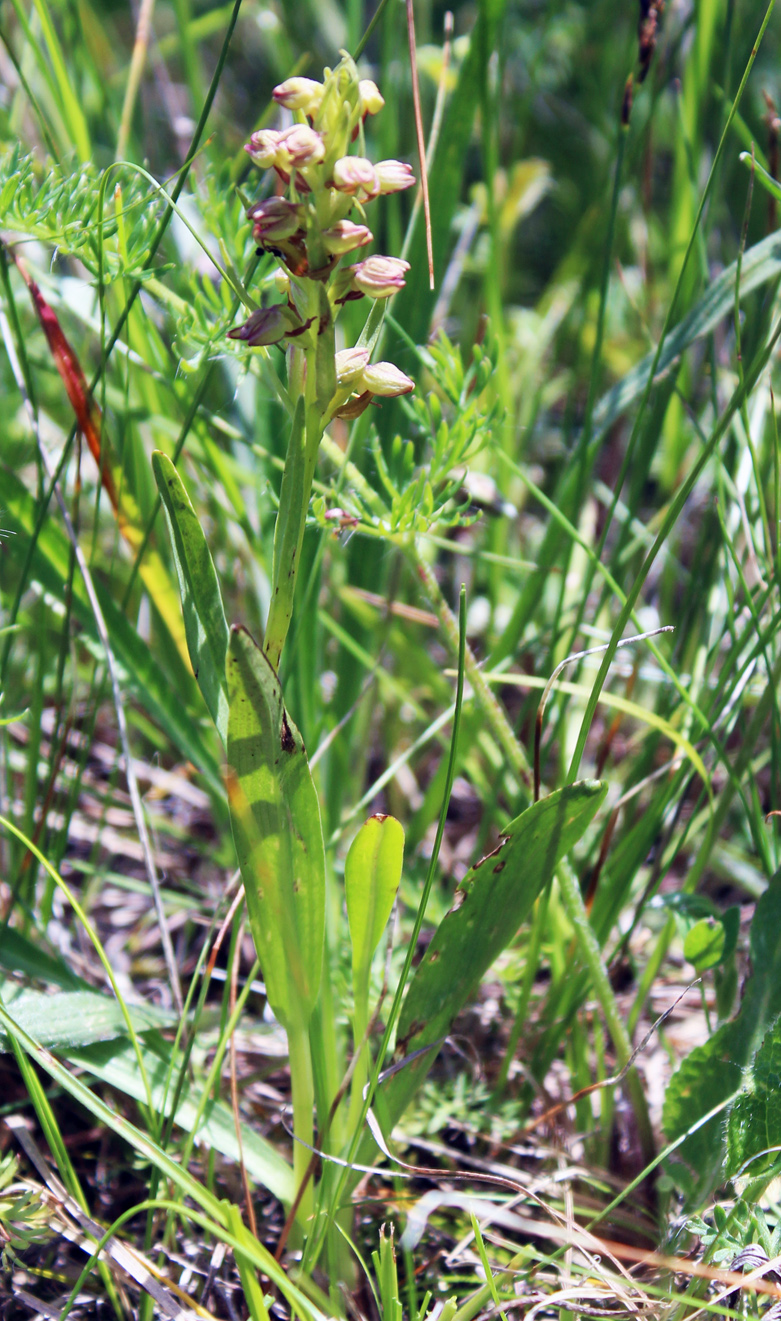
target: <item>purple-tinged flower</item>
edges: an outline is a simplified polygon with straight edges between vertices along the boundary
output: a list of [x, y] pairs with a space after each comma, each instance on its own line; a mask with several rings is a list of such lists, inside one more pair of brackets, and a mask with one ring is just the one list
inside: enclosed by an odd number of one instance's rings
[[272, 94], [276, 103], [292, 110], [301, 110], [310, 117], [317, 113], [323, 97], [324, 89], [322, 84], [314, 80], [303, 77], [292, 77], [274, 88]]
[[363, 373], [360, 383], [374, 395], [385, 397], [394, 397], [412, 392], [415, 388], [415, 382], [402, 371], [393, 364], [388, 362], [379, 362], [366, 367]]
[[326, 250], [333, 255], [341, 256], [371, 242], [373, 237], [367, 226], [354, 223], [348, 220], [344, 219], [337, 222], [321, 234]]
[[387, 160], [376, 163], [375, 172], [380, 183], [380, 191], [381, 195], [397, 192], [413, 186], [416, 180], [410, 165], [396, 160]]
[[373, 165], [368, 159], [356, 156], [345, 156], [336, 161], [333, 171], [333, 186], [339, 191], [350, 196], [356, 196], [362, 201], [375, 197], [380, 192], [380, 183]]
[[254, 163], [261, 168], [271, 168], [276, 165], [279, 149], [280, 133], [274, 130], [266, 129], [254, 132], [245, 147], [245, 151], [249, 154]]
[[358, 86], [361, 113], [364, 118], [368, 115], [375, 115], [384, 107], [385, 101], [375, 83], [368, 79], [361, 79]]
[[291, 309], [280, 303], [271, 307], [254, 311], [245, 323], [228, 331], [228, 337], [245, 342], [251, 347], [272, 345], [279, 342], [288, 334], [301, 331], [301, 320]]
[[279, 148], [281, 156], [279, 163], [285, 167], [289, 164], [297, 168], [321, 162], [325, 155], [325, 145], [320, 134], [306, 124], [296, 124], [279, 134]]
[[261, 201], [250, 207], [247, 213], [249, 219], [253, 220], [253, 236], [258, 243], [273, 244], [290, 238], [301, 230], [303, 222], [303, 207], [280, 197], [272, 197]]
[[337, 383], [340, 389], [350, 385], [361, 376], [368, 364], [370, 354], [368, 349], [357, 347], [336, 351], [335, 358]]
[[359, 291], [375, 299], [386, 298], [394, 294], [405, 286], [404, 274], [410, 268], [409, 263], [399, 258], [380, 256], [372, 256], [357, 264], [352, 269], [353, 286]]

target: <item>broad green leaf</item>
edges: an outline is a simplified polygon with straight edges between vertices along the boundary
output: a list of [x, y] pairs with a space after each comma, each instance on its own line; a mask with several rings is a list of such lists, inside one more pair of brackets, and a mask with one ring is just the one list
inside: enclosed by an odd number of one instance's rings
[[230, 770], [229, 799], [235, 842], [244, 884], [253, 938], [261, 961], [269, 1002], [279, 1022], [301, 1026], [307, 1024], [319, 992], [324, 940], [325, 893], [324, 850], [319, 804], [301, 736], [285, 710], [278, 677], [262, 651], [244, 628], [231, 629], [227, 667], [229, 699], [227, 755]]
[[[238, 1164], [242, 1157], [250, 1176], [288, 1206], [294, 1194], [293, 1170], [274, 1145], [267, 1141], [251, 1126], [242, 1124], [240, 1151], [237, 1138], [234, 1117], [229, 1105], [217, 1100], [209, 1100], [196, 1139], [199, 1146], [210, 1148]], [[126, 1036], [116, 1040], [68, 1051], [69, 1060], [95, 1077], [144, 1105], [147, 1096], [140, 1077], [135, 1053]], [[159, 1112], [170, 1116], [174, 1091], [166, 1085], [170, 1061], [170, 1045], [157, 1033], [150, 1033], [141, 1044], [154, 1104]], [[198, 1085], [185, 1081], [176, 1111], [176, 1123], [185, 1132], [190, 1132], [195, 1121], [200, 1098]]]
[[[128, 686], [150, 715], [183, 755], [201, 770], [213, 791], [222, 798], [224, 789], [217, 760], [201, 735], [198, 724], [188, 710], [186, 696], [175, 690], [153, 657], [149, 648], [116, 605], [110, 593], [96, 574], [95, 587], [105, 620], [112, 648], [120, 669], [122, 684]], [[36, 520], [36, 502], [15, 475], [4, 467], [2, 474], [3, 523], [13, 534], [3, 541], [4, 553], [21, 566], [27, 557]], [[50, 516], [45, 521], [32, 553], [30, 576], [59, 601], [64, 601], [68, 590], [70, 549], [67, 538]], [[80, 574], [73, 578], [71, 601], [73, 612], [96, 651], [102, 651], [91, 607]], [[200, 701], [194, 684], [191, 691], [195, 700]]]
[[389, 919], [400, 881], [404, 848], [404, 830], [393, 816], [377, 814], [367, 820], [352, 841], [345, 863], [345, 893], [352, 948], [353, 969], [356, 976], [368, 968]]
[[217, 576], [203, 530], [179, 475], [170, 458], [159, 450], [152, 455], [153, 470], [166, 515], [179, 584], [187, 644], [194, 674], [223, 744], [227, 743], [228, 705], [227, 683], [225, 669], [228, 644], [228, 630]]
[[[750, 945], [753, 974], [746, 986], [740, 1010], [735, 1019], [719, 1028], [706, 1042], [689, 1053], [671, 1079], [665, 1095], [662, 1121], [665, 1134], [670, 1142], [680, 1138], [712, 1109], [739, 1088], [747, 1066], [769, 1026], [781, 1015], [781, 873], [777, 873], [757, 904], [751, 928]], [[717, 1116], [686, 1138], [667, 1163], [668, 1171], [692, 1202], [705, 1198], [721, 1177], [725, 1148], [723, 1116]]]
[[402, 1113], [432, 1064], [442, 1039], [493, 961], [514, 937], [545, 885], [551, 880], [558, 862], [580, 839], [604, 799], [608, 785], [597, 781], [579, 781], [560, 789], [529, 807], [509, 824], [499, 847], [472, 868], [456, 890], [455, 903], [436, 931], [410, 985], [399, 1018], [396, 1053], [401, 1058], [430, 1045], [432, 1049], [394, 1075], [381, 1090], [379, 1113], [392, 1126]]
[[[42, 1045], [51, 1048], [77, 1047], [126, 1035], [127, 1027], [121, 1007], [115, 999], [93, 991], [62, 991], [54, 993], [19, 988], [10, 983], [0, 984], [0, 993], [16, 1022]], [[140, 1032], [173, 1023], [173, 1016], [153, 1006], [132, 1005], [129, 1010], [135, 1029]], [[10, 1044], [4, 1035], [0, 1035], [0, 1051], [10, 1050]]]
[[693, 964], [697, 973], [699, 974], [719, 964], [723, 957], [726, 945], [726, 932], [723, 924], [715, 918], [707, 917], [700, 920], [689, 930], [684, 941], [684, 958]]

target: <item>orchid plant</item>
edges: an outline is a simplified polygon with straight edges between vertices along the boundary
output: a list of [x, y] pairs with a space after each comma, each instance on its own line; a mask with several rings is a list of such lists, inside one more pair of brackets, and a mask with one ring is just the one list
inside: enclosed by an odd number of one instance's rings
[[[279, 266], [277, 284], [282, 300], [254, 311], [246, 321], [228, 334], [251, 347], [287, 345], [287, 385], [293, 418], [275, 535], [271, 603], [264, 643], [265, 654], [276, 669], [290, 624], [297, 570], [318, 451], [325, 429], [335, 418], [356, 419], [375, 399], [411, 393], [415, 382], [391, 362], [370, 363], [370, 342], [384, 302], [404, 286], [409, 264], [399, 257], [372, 255], [344, 262], [373, 243], [366, 207], [379, 197], [416, 184], [410, 165], [394, 159], [374, 164], [363, 155], [351, 154], [353, 144], [363, 145], [364, 120], [380, 111], [385, 103], [374, 81], [360, 78], [353, 60], [345, 55], [334, 70], [325, 69], [323, 82], [296, 76], [274, 88], [273, 98], [294, 120], [283, 130], [264, 129], [254, 133], [245, 148], [256, 166], [272, 173], [284, 194], [265, 197], [247, 210], [259, 250], [272, 254]], [[374, 301], [378, 314], [368, 322], [360, 343], [336, 350], [336, 323], [344, 303], [366, 297]]]

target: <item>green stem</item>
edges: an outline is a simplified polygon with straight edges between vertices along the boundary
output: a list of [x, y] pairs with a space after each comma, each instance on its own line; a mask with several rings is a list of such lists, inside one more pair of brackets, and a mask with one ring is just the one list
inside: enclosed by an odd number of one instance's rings
[[[296, 1190], [301, 1187], [309, 1166], [314, 1145], [314, 1087], [310, 1047], [307, 1027], [292, 1023], [287, 1029], [293, 1109], [294, 1150], [293, 1155], [294, 1181]], [[297, 1218], [301, 1226], [308, 1231], [314, 1210], [314, 1198], [312, 1181], [308, 1180], [298, 1207]]]

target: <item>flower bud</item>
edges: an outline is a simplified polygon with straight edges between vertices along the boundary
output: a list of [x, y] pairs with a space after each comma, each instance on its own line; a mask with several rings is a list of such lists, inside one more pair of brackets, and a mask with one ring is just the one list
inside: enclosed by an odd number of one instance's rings
[[284, 155], [284, 160], [280, 162], [285, 165], [290, 164], [296, 167], [300, 167], [321, 162], [325, 155], [325, 145], [319, 133], [306, 124], [296, 124], [279, 134], [279, 149]]
[[319, 108], [323, 97], [324, 89], [322, 84], [314, 80], [303, 77], [293, 77], [274, 88], [272, 95], [276, 103], [292, 110], [300, 110], [312, 117]]
[[353, 285], [358, 290], [375, 299], [387, 298], [405, 286], [404, 274], [409, 268], [409, 263], [399, 258], [380, 256], [372, 256], [357, 264], [352, 269]]
[[264, 169], [273, 167], [276, 163], [281, 134], [274, 130], [265, 129], [254, 132], [245, 147], [245, 151], [249, 154], [255, 164]]
[[385, 397], [393, 397], [409, 393], [414, 390], [415, 384], [413, 380], [393, 364], [388, 362], [379, 362], [366, 367], [360, 383], [373, 394]]
[[303, 207], [280, 197], [267, 198], [250, 207], [247, 213], [249, 218], [253, 221], [253, 234], [256, 241], [262, 243], [274, 243], [289, 239], [301, 229], [303, 221]]
[[385, 101], [375, 83], [368, 79], [361, 79], [358, 87], [361, 113], [363, 117], [376, 114], [385, 106]]
[[375, 172], [380, 183], [380, 193], [384, 195], [409, 188], [415, 184], [416, 180], [410, 165], [396, 160], [387, 160], [376, 163]]
[[333, 255], [341, 256], [371, 242], [373, 237], [367, 226], [357, 224], [345, 219], [337, 222], [321, 234], [326, 250]]
[[368, 364], [370, 354], [368, 349], [357, 347], [338, 351], [335, 355], [335, 359], [337, 383], [340, 388], [346, 387], [362, 375]]
[[253, 312], [245, 323], [228, 331], [228, 337], [246, 342], [251, 347], [271, 345], [279, 342], [290, 332], [300, 328], [300, 318], [286, 306], [278, 304], [271, 307]]
[[373, 165], [368, 159], [355, 156], [345, 156], [336, 161], [333, 171], [333, 186], [339, 191], [351, 196], [357, 195], [360, 200], [367, 200], [377, 195], [380, 190], [380, 184]]

